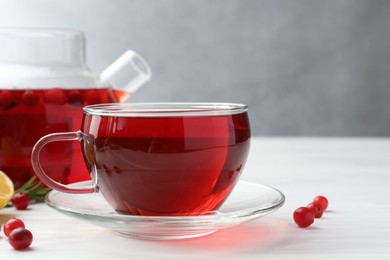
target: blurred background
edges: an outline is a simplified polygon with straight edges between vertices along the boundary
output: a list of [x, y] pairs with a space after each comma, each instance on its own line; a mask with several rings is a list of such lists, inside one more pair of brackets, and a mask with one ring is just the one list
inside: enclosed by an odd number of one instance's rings
[[87, 62], [92, 70], [100, 72], [126, 50], [131, 49], [138, 52], [147, 60], [153, 71], [152, 81], [136, 92], [130, 101], [212, 101], [245, 103], [249, 105], [253, 135], [264, 136], [390, 136], [390, 1], [384, 0], [214, 0], [58, 0], [0, 0], [0, 26], [48, 27], [72, 28], [85, 32], [87, 41]]

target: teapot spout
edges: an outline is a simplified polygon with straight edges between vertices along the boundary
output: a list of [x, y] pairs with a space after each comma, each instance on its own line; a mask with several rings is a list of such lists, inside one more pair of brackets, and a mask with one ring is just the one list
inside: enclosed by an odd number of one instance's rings
[[[128, 50], [100, 74], [100, 78], [102, 82], [110, 84], [114, 89], [117, 89], [131, 93], [133, 93], [139, 89], [144, 84], [151, 79], [152, 73], [150, 68], [146, 61], [137, 53], [131, 50]], [[131, 70], [123, 70], [127, 67], [130, 67]]]

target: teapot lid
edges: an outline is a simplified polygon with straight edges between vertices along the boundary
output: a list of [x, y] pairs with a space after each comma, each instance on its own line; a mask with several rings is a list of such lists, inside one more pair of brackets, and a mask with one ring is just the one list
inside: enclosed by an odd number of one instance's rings
[[69, 66], [83, 66], [85, 63], [85, 38], [84, 33], [75, 30], [67, 29], [37, 28], [0, 28], [0, 63], [13, 64], [19, 64], [43, 66], [57, 65], [61, 64]]
[[76, 30], [55, 28], [3, 28], [0, 28], [0, 88], [44, 88], [56, 86], [63, 87], [92, 87], [98, 85], [98, 76], [94, 75], [87, 67], [85, 63], [85, 40], [84, 33]]

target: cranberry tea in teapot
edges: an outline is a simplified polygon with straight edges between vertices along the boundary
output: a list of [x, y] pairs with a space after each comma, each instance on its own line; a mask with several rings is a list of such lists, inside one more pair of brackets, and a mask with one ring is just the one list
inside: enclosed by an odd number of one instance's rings
[[[138, 54], [129, 50], [102, 73], [98, 75], [89, 70], [85, 63], [85, 47], [84, 34], [75, 30], [56, 29], [0, 28], [0, 170], [5, 172], [17, 186], [23, 184], [34, 175], [30, 159], [32, 147], [41, 137], [54, 132], [61, 132], [74, 131], [80, 128], [83, 114], [82, 106], [101, 103], [124, 102], [139, 87], [151, 78], [151, 73], [148, 65]], [[65, 184], [90, 179], [89, 175], [81, 156], [80, 144], [76, 142], [56, 142], [48, 145], [42, 152], [41, 158], [45, 165], [45, 170], [52, 179]], [[127, 77], [121, 87], [114, 86], [115, 77], [126, 66], [132, 68], [125, 73]]]

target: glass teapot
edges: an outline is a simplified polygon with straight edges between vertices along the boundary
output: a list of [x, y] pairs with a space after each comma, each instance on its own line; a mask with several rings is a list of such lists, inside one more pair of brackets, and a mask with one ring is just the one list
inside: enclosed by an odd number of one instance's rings
[[[89, 70], [85, 63], [85, 38], [82, 32], [65, 29], [0, 28], [0, 170], [6, 173], [18, 187], [30, 179], [34, 174], [31, 165], [30, 158], [32, 147], [42, 136], [55, 132], [61, 132], [74, 131], [80, 128], [83, 113], [82, 107], [86, 105], [101, 103], [123, 102], [140, 87], [151, 78], [151, 71], [148, 65], [141, 56], [132, 51], [127, 51], [117, 60], [99, 75]], [[50, 144], [42, 153], [42, 159], [50, 176], [55, 180], [65, 184], [90, 179], [89, 175], [82, 161], [81, 150], [78, 141], [73, 144], [59, 142]]]

